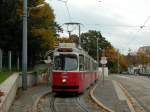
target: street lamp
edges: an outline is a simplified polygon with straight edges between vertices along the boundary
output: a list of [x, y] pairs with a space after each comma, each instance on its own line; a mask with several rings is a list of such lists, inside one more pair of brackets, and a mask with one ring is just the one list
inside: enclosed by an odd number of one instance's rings
[[[27, 90], [27, 23], [28, 9], [27, 4], [28, 6], [27, 1], [28, 0], [23, 0], [23, 32], [22, 47], [22, 84], [23, 90]], [[41, 4], [35, 7], [33, 8], [39, 8], [44, 6], [44, 4]]]
[[22, 84], [23, 90], [27, 90], [27, 0], [23, 0], [23, 35], [22, 44], [23, 42], [22, 47]]

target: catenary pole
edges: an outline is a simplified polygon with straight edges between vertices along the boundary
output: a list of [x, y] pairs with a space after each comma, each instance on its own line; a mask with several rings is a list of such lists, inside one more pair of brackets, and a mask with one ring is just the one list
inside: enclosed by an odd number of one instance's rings
[[[97, 61], [99, 64], [99, 50], [98, 41], [99, 39], [97, 37]], [[98, 66], [99, 66], [99, 65], [98, 64]]]
[[[105, 65], [103, 64], [102, 63], [102, 68], [103, 80], [103, 87], [104, 85], [104, 79], [105, 81], [104, 76], [104, 69]], [[105, 57], [105, 49], [103, 49], [102, 52], [102, 56]]]
[[119, 62], [120, 64], [119, 59], [119, 48], [117, 51], [117, 56], [118, 54], [117, 58], [118, 57], [117, 65], [118, 71], [118, 75], [120, 72], [120, 66]]
[[27, 0], [23, 0], [23, 35], [22, 44], [23, 42], [22, 47], [22, 84], [23, 90], [27, 90], [27, 8], [28, 10], [27, 5]]
[[80, 23], [78, 24], [79, 28], [79, 48], [81, 45], [81, 39], [80, 34], [81, 36], [81, 30]]

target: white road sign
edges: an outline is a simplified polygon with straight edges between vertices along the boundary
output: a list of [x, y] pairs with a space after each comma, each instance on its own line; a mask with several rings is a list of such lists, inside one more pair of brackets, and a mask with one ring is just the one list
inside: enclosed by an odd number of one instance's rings
[[107, 62], [106, 57], [101, 57], [100, 63], [103, 64], [107, 64]]

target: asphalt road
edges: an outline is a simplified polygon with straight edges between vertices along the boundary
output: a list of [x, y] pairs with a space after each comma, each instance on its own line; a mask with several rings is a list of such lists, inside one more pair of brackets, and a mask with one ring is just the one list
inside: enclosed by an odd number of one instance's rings
[[110, 77], [108, 78], [110, 78], [117, 81], [121, 81], [123, 85], [124, 86], [125, 86], [128, 91], [137, 101], [145, 110], [146, 112], [150, 112], [150, 78], [149, 78], [142, 76], [138, 76], [122, 75], [110, 75]]

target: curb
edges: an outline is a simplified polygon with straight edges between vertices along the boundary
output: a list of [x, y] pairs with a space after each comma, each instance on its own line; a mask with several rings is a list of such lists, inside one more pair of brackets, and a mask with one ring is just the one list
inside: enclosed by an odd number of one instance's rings
[[94, 92], [98, 84], [96, 84], [94, 88], [90, 91], [90, 96], [91, 98], [96, 104], [107, 112], [115, 112], [115, 111], [110, 109], [110, 108], [107, 107], [102, 103], [98, 100], [96, 98], [94, 95]]
[[40, 95], [36, 100], [33, 105], [32, 108], [32, 112], [37, 112], [37, 105], [40, 99], [44, 96], [49, 93], [51, 93], [51, 90], [47, 90], [49, 91], [46, 91], [41, 94]]

